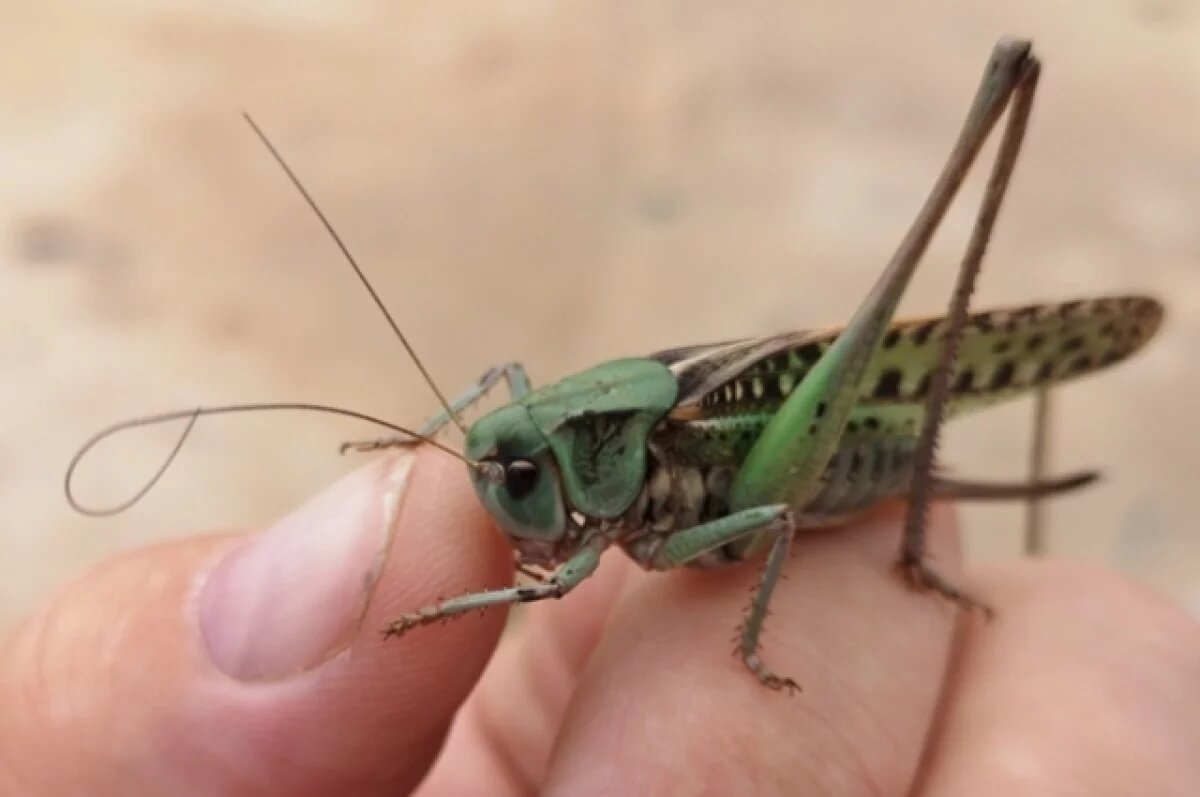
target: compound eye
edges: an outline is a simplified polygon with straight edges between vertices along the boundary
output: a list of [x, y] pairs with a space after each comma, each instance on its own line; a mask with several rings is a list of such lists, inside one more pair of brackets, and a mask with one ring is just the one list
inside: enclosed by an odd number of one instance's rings
[[538, 465], [532, 461], [519, 459], [513, 461], [506, 466], [504, 485], [506, 490], [512, 499], [519, 500], [532, 493], [538, 483], [540, 472]]

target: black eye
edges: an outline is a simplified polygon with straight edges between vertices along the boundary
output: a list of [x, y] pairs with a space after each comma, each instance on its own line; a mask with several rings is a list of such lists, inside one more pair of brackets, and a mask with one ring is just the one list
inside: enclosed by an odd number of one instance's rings
[[526, 460], [514, 460], [505, 467], [505, 487], [510, 496], [514, 499], [519, 500], [532, 492], [537, 485], [540, 472], [538, 466], [533, 462]]

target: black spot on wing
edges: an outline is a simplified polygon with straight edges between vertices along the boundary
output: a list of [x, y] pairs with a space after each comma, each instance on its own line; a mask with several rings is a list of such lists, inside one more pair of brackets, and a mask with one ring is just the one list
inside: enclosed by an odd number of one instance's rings
[[1063, 318], [1069, 318], [1074, 312], [1078, 308], [1084, 303], [1081, 301], [1069, 301], [1063, 303], [1058, 306], [1058, 314]]
[[1013, 380], [1016, 368], [1016, 364], [1010, 360], [1006, 360], [999, 365], [993, 374], [989, 384], [990, 390], [1001, 390], [1011, 385]]
[[896, 399], [900, 397], [900, 387], [903, 377], [903, 373], [898, 369], [893, 368], [887, 370], [882, 373], [876, 386], [873, 394], [875, 398], [888, 399]]
[[912, 337], [915, 344], [919, 346], [925, 344], [929, 339], [940, 322], [940, 319], [934, 319], [920, 324], [913, 330]]
[[1084, 345], [1084, 338], [1080, 335], [1075, 335], [1063, 341], [1063, 342], [1060, 346], [1061, 353], [1066, 354], [1082, 349]]
[[913, 394], [913, 398], [918, 399], [922, 399], [927, 396], [931, 386], [932, 376], [932, 371], [926, 371], [921, 377]]
[[993, 314], [989, 312], [979, 314], [969, 319], [969, 324], [981, 333], [986, 334], [992, 332], [995, 327], [995, 320]]
[[820, 345], [815, 343], [809, 343], [795, 350], [795, 354], [806, 366], [810, 367], [818, 361], [822, 353], [822, 349]]

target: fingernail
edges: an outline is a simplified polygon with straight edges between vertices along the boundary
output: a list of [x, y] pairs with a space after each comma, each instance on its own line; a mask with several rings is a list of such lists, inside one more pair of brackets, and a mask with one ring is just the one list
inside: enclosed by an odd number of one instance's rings
[[314, 667], [348, 644], [358, 632], [366, 605], [384, 563], [414, 458], [407, 453], [397, 459], [387, 458], [350, 474], [265, 531], [246, 541], [210, 570], [200, 590], [198, 611], [201, 634], [213, 662], [226, 673], [241, 680], [275, 679]]

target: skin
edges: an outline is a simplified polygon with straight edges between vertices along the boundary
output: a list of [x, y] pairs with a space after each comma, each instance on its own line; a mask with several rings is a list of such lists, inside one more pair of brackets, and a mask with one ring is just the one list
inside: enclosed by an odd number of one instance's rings
[[[1200, 628], [1181, 611], [1111, 572], [1068, 563], [1020, 561], [962, 572], [952, 510], [934, 508], [930, 547], [939, 566], [988, 599], [999, 611], [993, 623], [965, 617], [935, 598], [908, 592], [890, 569], [898, 546], [903, 508], [890, 506], [849, 527], [800, 536], [764, 636], [766, 651], [805, 691], [792, 698], [763, 689], [730, 654], [734, 629], [756, 575], [756, 568], [646, 575], [617, 554], [566, 600], [531, 606], [497, 648], [504, 612], [466, 618], [385, 643], [378, 632], [390, 617], [428, 601], [432, 594], [505, 583], [509, 551], [474, 500], [461, 464], [433, 451], [419, 452], [395, 517], [395, 541], [362, 609], [336, 647], [299, 671], [281, 666], [275, 652], [312, 654], [304, 635], [332, 625], [322, 606], [359, 600], [337, 585], [363, 583], [363, 562], [324, 556], [325, 566], [346, 568], [326, 581], [306, 575], [298, 586], [335, 591], [308, 610], [312, 623], [264, 630], [282, 640], [257, 658], [215, 652], [206, 623], [219, 616], [227, 627], [262, 607], [228, 606], [206, 592], [224, 563], [255, 541], [241, 534], [213, 534], [139, 550], [102, 565], [65, 590], [8, 636], [0, 653], [0, 792], [21, 794], [434, 795], [616, 794], [1061, 795], [1190, 794], [1200, 775]], [[366, 490], [391, 491], [386, 462], [369, 464], [349, 479]], [[286, 587], [273, 588], [267, 611], [290, 611]]]

